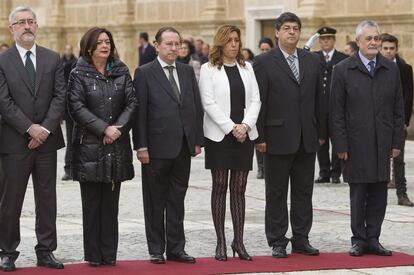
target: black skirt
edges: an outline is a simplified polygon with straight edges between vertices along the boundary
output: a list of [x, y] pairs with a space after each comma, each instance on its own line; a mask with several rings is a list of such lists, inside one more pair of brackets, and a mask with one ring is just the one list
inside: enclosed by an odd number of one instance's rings
[[247, 170], [252, 170], [252, 164], [254, 149], [254, 142], [247, 137], [244, 143], [239, 143], [232, 133], [227, 134], [221, 142], [215, 142], [207, 138], [205, 140], [205, 169], [218, 169]]

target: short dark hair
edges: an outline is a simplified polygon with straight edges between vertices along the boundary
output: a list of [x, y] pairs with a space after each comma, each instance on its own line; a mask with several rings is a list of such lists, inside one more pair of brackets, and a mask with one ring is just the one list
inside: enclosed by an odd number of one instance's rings
[[165, 26], [167, 27], [163, 27], [158, 30], [155, 36], [155, 40], [157, 43], [161, 43], [162, 41], [162, 34], [165, 32], [172, 32], [178, 34], [178, 35], [180, 38], [181, 41], [182, 39], [182, 38], [180, 34], [175, 28], [170, 26]]
[[265, 44], [264, 43], [269, 45], [272, 49], [274, 46], [272, 39], [271, 39], [268, 37], [262, 37], [259, 41], [258, 46], [260, 49], [261, 44]]
[[9, 48], [9, 45], [6, 43], [1, 43], [0, 46], [0, 48], [4, 47]]
[[245, 61], [253, 61], [254, 57], [254, 53], [248, 48], [243, 48], [242, 51], [246, 51], [248, 53], [249, 59]]
[[105, 33], [108, 35], [110, 42], [111, 46], [110, 53], [108, 58], [108, 62], [111, 62], [118, 58], [118, 54], [117, 53], [115, 44], [111, 32], [104, 28], [94, 27], [90, 29], [82, 36], [80, 43], [80, 56], [88, 62], [91, 63], [92, 61], [92, 53], [96, 50], [98, 38], [101, 33]]
[[141, 38], [145, 40], [147, 43], [149, 39], [149, 36], [147, 32], [142, 32], [139, 34], [139, 38]]
[[394, 36], [388, 33], [384, 33], [380, 35], [380, 37], [381, 43], [386, 42], [395, 43], [395, 44], [398, 49], [398, 41], [397, 37]]
[[286, 12], [284, 13], [283, 13], [276, 19], [275, 24], [275, 28], [279, 31], [281, 27], [284, 23], [290, 22], [294, 22], [298, 24], [300, 30], [302, 25], [300, 18], [295, 14], [290, 12]]
[[188, 47], [189, 51], [189, 55], [193, 55], [195, 52], [195, 47], [191, 41], [187, 39], [184, 39], [182, 42], [182, 44], [186, 44]]
[[348, 45], [349, 45], [354, 52], [358, 52], [359, 50], [359, 48], [356, 42], [354, 41], [350, 41], [345, 44]]

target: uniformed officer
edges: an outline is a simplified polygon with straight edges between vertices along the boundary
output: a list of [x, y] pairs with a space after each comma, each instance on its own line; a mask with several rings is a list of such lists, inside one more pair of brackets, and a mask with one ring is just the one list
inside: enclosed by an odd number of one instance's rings
[[[322, 95], [322, 109], [323, 114], [321, 123], [326, 129], [329, 134], [329, 125], [328, 121], [329, 113], [329, 99], [332, 71], [335, 65], [348, 56], [334, 49], [336, 38], [335, 40], [336, 29], [329, 27], [322, 27], [317, 32], [319, 35], [319, 43], [321, 50], [316, 53], [321, 57], [322, 82], [321, 80], [322, 85], [321, 89]], [[320, 169], [319, 176], [315, 181], [315, 183], [329, 183], [330, 181], [333, 183], [340, 183], [341, 169], [341, 165], [336, 153], [332, 152], [330, 159], [329, 149], [330, 145], [328, 139], [320, 148], [317, 154], [317, 157]]]

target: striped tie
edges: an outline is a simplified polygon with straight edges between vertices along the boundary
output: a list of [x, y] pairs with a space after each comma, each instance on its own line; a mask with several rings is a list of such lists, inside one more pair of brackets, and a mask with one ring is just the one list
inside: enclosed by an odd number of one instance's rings
[[299, 81], [299, 73], [294, 61], [296, 57], [297, 56], [291, 55], [287, 57], [288, 62], [289, 60], [289, 65], [297, 81], [298, 83]]

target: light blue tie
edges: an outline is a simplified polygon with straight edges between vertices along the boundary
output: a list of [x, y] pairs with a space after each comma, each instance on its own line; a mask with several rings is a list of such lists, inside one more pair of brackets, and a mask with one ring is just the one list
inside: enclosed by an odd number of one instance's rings
[[288, 62], [289, 60], [289, 65], [297, 81], [298, 83], [299, 81], [299, 73], [294, 61], [295, 61], [296, 56], [292, 55], [291, 55], [287, 57]]

